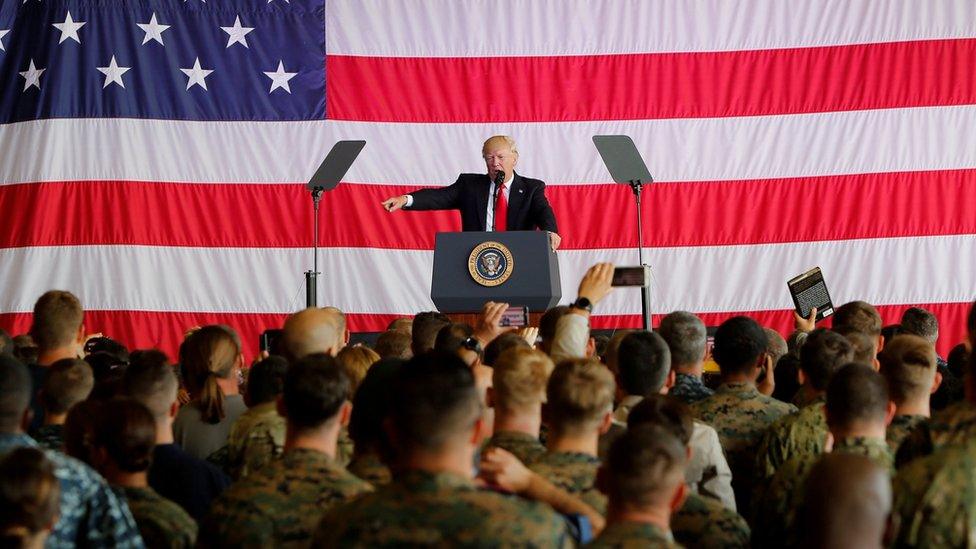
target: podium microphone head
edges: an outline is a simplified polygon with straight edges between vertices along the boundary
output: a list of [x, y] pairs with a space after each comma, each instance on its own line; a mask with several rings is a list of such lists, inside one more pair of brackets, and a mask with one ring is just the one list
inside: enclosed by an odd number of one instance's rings
[[497, 171], [494, 180], [494, 182], [496, 186], [500, 186], [504, 183], [506, 175], [504, 171]]

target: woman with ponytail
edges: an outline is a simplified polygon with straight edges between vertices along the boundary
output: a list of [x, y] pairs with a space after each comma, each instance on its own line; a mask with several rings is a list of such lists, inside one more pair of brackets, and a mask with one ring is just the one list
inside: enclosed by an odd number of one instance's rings
[[186, 377], [185, 381], [192, 400], [180, 410], [173, 425], [175, 442], [191, 455], [204, 459], [225, 447], [232, 423], [247, 409], [239, 390], [238, 374], [243, 366], [243, 358], [240, 340], [232, 328], [220, 325], [210, 325], [199, 329], [188, 336], [180, 347], [180, 362]]

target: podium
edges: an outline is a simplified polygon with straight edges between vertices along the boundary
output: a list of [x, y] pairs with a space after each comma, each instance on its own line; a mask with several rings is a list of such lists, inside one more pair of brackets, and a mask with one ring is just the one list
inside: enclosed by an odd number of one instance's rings
[[441, 313], [474, 313], [480, 311], [486, 301], [506, 302], [513, 306], [525, 306], [532, 312], [542, 312], [557, 304], [561, 297], [559, 270], [555, 252], [551, 249], [548, 234], [543, 231], [509, 231], [505, 232], [462, 232], [438, 233], [435, 238], [431, 298]]

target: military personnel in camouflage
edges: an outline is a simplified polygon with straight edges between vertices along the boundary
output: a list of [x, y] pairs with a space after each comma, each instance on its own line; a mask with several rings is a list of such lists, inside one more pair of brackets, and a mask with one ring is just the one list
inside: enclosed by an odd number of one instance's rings
[[398, 467], [391, 483], [326, 513], [316, 531], [313, 545], [327, 547], [461, 546], [482, 547], [522, 546], [559, 547], [567, 540], [564, 521], [548, 506], [477, 488], [473, 481], [473, 466], [481, 431], [484, 427], [481, 402], [471, 370], [455, 355], [429, 353], [416, 356], [395, 374], [390, 423]]
[[824, 413], [825, 392], [831, 376], [842, 366], [853, 360], [854, 352], [852, 346], [846, 338], [834, 332], [824, 329], [817, 329], [810, 333], [801, 351], [799, 375], [804, 392], [814, 397], [811, 403], [801, 409], [798, 414], [787, 416], [770, 426], [763, 437], [756, 455], [757, 459], [756, 471], [757, 489], [761, 490], [764, 484], [775, 474], [779, 467], [791, 459], [800, 455], [818, 455], [822, 453], [828, 430]]
[[[750, 529], [744, 518], [728, 508], [719, 500], [692, 492], [689, 487], [687, 496], [681, 507], [672, 514], [670, 524], [675, 539], [688, 548], [739, 547], [749, 547]], [[646, 425], [660, 427], [675, 436], [686, 448], [687, 453], [692, 455], [694, 451], [691, 445], [694, 427], [690, 409], [680, 401], [669, 396], [653, 395], [636, 405], [628, 417], [628, 429], [636, 429]]]
[[896, 408], [896, 414], [887, 431], [887, 441], [892, 450], [898, 455], [900, 446], [907, 440], [911, 446], [902, 455], [917, 455], [928, 450], [928, 420], [930, 413], [930, 396], [938, 387], [942, 378], [937, 369], [937, 356], [933, 344], [917, 335], [898, 335], [886, 344], [884, 351], [879, 355], [880, 371], [887, 381], [890, 397]]
[[155, 420], [149, 410], [135, 399], [112, 399], [96, 406], [92, 423], [92, 465], [103, 475], [113, 488], [127, 502], [146, 547], [189, 548], [195, 545], [197, 534], [197, 524], [179, 505], [161, 496], [148, 485], [148, 472], [156, 439]]
[[609, 496], [608, 523], [602, 533], [588, 546], [596, 548], [614, 548], [635, 547], [664, 548], [681, 547], [674, 542], [670, 525], [672, 514], [682, 503], [687, 489], [683, 479], [687, 453], [685, 447], [670, 431], [654, 425], [640, 425], [629, 429], [612, 443], [606, 463], [599, 470], [599, 487]]
[[63, 435], [64, 425], [68, 412], [72, 406], [87, 399], [94, 386], [94, 378], [92, 369], [83, 359], [63, 359], [54, 363], [49, 367], [38, 396], [39, 401], [44, 410], [43, 425], [31, 434], [41, 447], [51, 450], [61, 451], [63, 447]]
[[757, 389], [755, 383], [761, 367], [769, 362], [765, 351], [767, 338], [763, 328], [750, 318], [739, 316], [726, 321], [716, 330], [713, 356], [721, 369], [722, 381], [715, 394], [692, 405], [692, 410], [696, 418], [714, 427], [717, 432], [732, 471], [732, 483], [739, 513], [748, 516], [754, 479], [755, 452], [765, 429], [779, 419], [797, 411], [795, 407], [762, 394]]
[[595, 488], [596, 473], [600, 463], [597, 453], [599, 436], [609, 429], [612, 420], [613, 400], [616, 388], [613, 376], [605, 366], [593, 359], [576, 359], [562, 362], [554, 369], [547, 386], [546, 418], [549, 431], [547, 443], [548, 451], [530, 465], [531, 469], [557, 486], [579, 497], [602, 514], [606, 512], [606, 497]]
[[681, 310], [669, 314], [662, 319], [657, 332], [666, 342], [670, 351], [671, 368], [675, 373], [675, 381], [668, 394], [689, 404], [699, 401], [713, 394], [713, 390], [705, 386], [702, 380], [703, 364], [706, 353], [707, 334], [704, 323], [695, 315]]
[[237, 481], [214, 501], [210, 513], [201, 525], [199, 545], [209, 547], [302, 547], [307, 546], [321, 515], [332, 507], [370, 490], [369, 485], [346, 471], [335, 460], [336, 446], [340, 426], [348, 421], [351, 406], [347, 399], [350, 383], [344, 371], [330, 355], [313, 354], [292, 364], [286, 374], [280, 408], [288, 424], [288, 436], [282, 456], [277, 460]]
[[348, 432], [354, 443], [354, 455], [348, 467], [349, 472], [376, 487], [389, 483], [392, 477], [388, 467], [381, 458], [387, 457], [391, 454], [384, 429], [384, 424], [389, 414], [390, 404], [395, 390], [393, 386], [395, 375], [405, 362], [403, 359], [389, 358], [379, 360], [369, 370], [353, 398], [353, 408], [348, 428]]
[[[833, 438], [832, 453], [860, 455], [871, 459], [890, 474], [894, 472], [893, 456], [885, 440], [886, 428], [894, 414], [894, 405], [889, 401], [887, 387], [883, 378], [869, 366], [852, 362], [835, 374], [828, 385], [825, 408], [828, 427]], [[771, 480], [754, 514], [753, 541], [756, 547], [774, 547], [795, 542], [796, 512], [804, 497], [802, 488], [807, 476], [821, 456], [802, 453], [782, 465]]]
[[512, 453], [523, 463], [530, 464], [540, 458], [547, 451], [538, 438], [542, 419], [542, 405], [546, 399], [546, 385], [554, 366], [551, 360], [542, 352], [531, 349], [513, 348], [499, 356], [493, 368], [492, 377], [492, 386], [489, 390], [489, 402], [495, 410], [494, 433], [486, 443], [486, 447], [500, 447]]
[[892, 497], [891, 479], [887, 471], [871, 459], [855, 454], [832, 453], [823, 456], [813, 468], [806, 479], [803, 503], [798, 512], [798, 538], [804, 540], [804, 547], [879, 547], [888, 540]]
[[277, 412], [276, 401], [282, 391], [284, 376], [289, 364], [285, 359], [277, 356], [270, 356], [251, 367], [248, 377], [247, 389], [244, 398], [248, 408], [234, 423], [229, 433], [227, 445], [227, 469], [231, 477], [235, 479], [244, 477], [268, 464], [282, 453], [285, 440], [285, 419]]

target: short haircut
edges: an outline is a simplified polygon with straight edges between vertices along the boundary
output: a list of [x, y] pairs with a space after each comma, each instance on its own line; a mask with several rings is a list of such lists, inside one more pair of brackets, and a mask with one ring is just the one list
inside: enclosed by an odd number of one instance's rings
[[37, 346], [32, 337], [28, 334], [23, 334], [13, 337], [13, 347], [12, 354], [25, 364], [36, 363], [39, 351]]
[[654, 332], [639, 331], [630, 334], [624, 338], [619, 347], [617, 359], [618, 377], [622, 389], [629, 395], [646, 396], [660, 392], [666, 381], [672, 364], [671, 355], [667, 344], [661, 336]]
[[868, 365], [873, 365], [877, 356], [878, 338], [867, 334], [847, 328], [843, 328], [838, 333], [844, 336], [851, 345], [853, 353], [852, 361]]
[[951, 349], [946, 358], [947, 365], [949, 372], [960, 379], [964, 377], [969, 360], [970, 353], [966, 348], [966, 343], [960, 343]]
[[0, 354], [0, 433], [14, 433], [20, 429], [24, 414], [31, 402], [32, 382], [28, 370], [18, 359], [6, 354]]
[[365, 377], [369, 369], [381, 357], [375, 351], [365, 346], [346, 346], [337, 354], [336, 359], [344, 369], [350, 381], [350, 391], [349, 398], [351, 399], [360, 384]]
[[539, 336], [541, 340], [541, 346], [542, 350], [546, 351], [550, 350], [556, 333], [556, 329], [559, 319], [563, 316], [571, 312], [571, 307], [564, 305], [559, 305], [546, 310], [540, 319], [539, 328]]
[[402, 317], [392, 320], [387, 327], [387, 331], [398, 331], [406, 333], [409, 338], [412, 331], [412, 327], [413, 319], [409, 317]]
[[433, 349], [438, 332], [445, 326], [451, 324], [451, 319], [444, 314], [434, 311], [418, 313], [414, 318], [412, 323], [411, 342], [412, 350], [415, 355], [424, 353]]
[[899, 406], [911, 400], [928, 399], [937, 372], [937, 357], [933, 344], [923, 337], [905, 334], [897, 336], [890, 341], [879, 356], [880, 370], [888, 385], [889, 395], [892, 401]]
[[933, 344], [937, 341], [939, 334], [939, 324], [935, 315], [925, 309], [917, 307], [911, 307], [904, 312], [900, 322], [901, 329], [901, 333], [916, 335], [926, 339]]
[[29, 447], [19, 447], [11, 451], [0, 459], [0, 509], [4, 509], [0, 516], [0, 539], [5, 547], [28, 547], [32, 538], [52, 525], [58, 517], [60, 498], [60, 482], [55, 473], [55, 466], [40, 449]]
[[390, 412], [391, 402], [395, 391], [394, 380], [396, 374], [406, 361], [394, 358], [387, 358], [379, 361], [370, 368], [355, 394], [353, 401], [353, 407], [348, 428], [349, 435], [355, 444], [356, 452], [363, 452], [369, 448], [375, 448], [384, 438], [383, 425]]
[[752, 371], [756, 368], [759, 357], [766, 351], [766, 335], [761, 326], [753, 319], [743, 316], [735, 316], [722, 323], [715, 332], [712, 356], [719, 366], [722, 375], [747, 373]]
[[150, 411], [142, 404], [132, 398], [115, 398], [99, 404], [96, 412], [97, 420], [93, 422], [93, 447], [104, 449], [110, 458], [120, 470], [131, 473], [147, 471], [150, 466], [156, 438], [156, 424]]
[[798, 377], [799, 369], [799, 358], [792, 353], [788, 353], [779, 359], [774, 370], [774, 375], [775, 387], [771, 396], [776, 399], [783, 402], [791, 403], [800, 387]]
[[876, 308], [870, 304], [863, 301], [852, 301], [841, 306], [835, 309], [833, 317], [833, 327], [836, 331], [840, 331], [846, 328], [872, 336], [877, 337], [881, 335], [882, 327], [882, 320]]
[[612, 410], [616, 387], [613, 376], [605, 365], [594, 359], [575, 359], [562, 362], [554, 368], [547, 385], [546, 417], [551, 430], [558, 434], [570, 434], [583, 433], [597, 428], [604, 415]]
[[72, 344], [76, 339], [83, 322], [83, 310], [80, 302], [71, 292], [56, 290], [52, 290], [43, 294], [36, 302], [34, 307], [32, 325], [30, 333], [38, 347], [42, 351], [60, 348]]
[[327, 352], [334, 347], [342, 342], [343, 334], [340, 315], [336, 314], [334, 310], [310, 307], [290, 315], [286, 320], [283, 327], [283, 345], [288, 359], [297, 360], [311, 354]]
[[94, 379], [92, 370], [88, 363], [80, 359], [62, 359], [52, 364], [49, 368], [42, 386], [42, 404], [47, 413], [60, 415], [66, 413], [70, 408], [88, 397], [94, 385]]
[[801, 351], [800, 367], [813, 389], [820, 391], [825, 390], [832, 375], [844, 365], [854, 360], [853, 348], [845, 337], [835, 332], [825, 329], [817, 329], [810, 333]]
[[408, 359], [412, 356], [411, 345], [411, 337], [409, 332], [398, 330], [389, 330], [380, 334], [377, 339], [374, 349], [382, 358], [393, 358]]
[[63, 437], [63, 445], [65, 453], [70, 456], [92, 465], [92, 455], [95, 423], [99, 420], [99, 408], [109, 399], [101, 400], [88, 399], [77, 404], [69, 410], [64, 424]]
[[231, 377], [241, 351], [240, 340], [232, 329], [223, 325], [211, 325], [203, 327], [189, 335], [180, 346], [180, 362], [187, 376], [186, 382], [190, 393], [198, 403], [202, 421], [212, 424], [217, 424], [225, 417], [224, 402], [224, 393], [217, 381], [218, 378], [227, 379]]
[[662, 428], [674, 435], [684, 446], [689, 446], [694, 429], [694, 422], [692, 413], [689, 406], [677, 398], [659, 394], [647, 397], [633, 407], [628, 415], [627, 424], [628, 429], [634, 429], [644, 425], [654, 425]]
[[657, 332], [665, 341], [670, 351], [671, 365], [676, 367], [696, 364], [704, 359], [707, 340], [706, 328], [702, 320], [694, 314], [683, 311], [676, 311], [669, 314], [662, 319]]
[[546, 389], [548, 380], [554, 368], [552, 360], [543, 352], [527, 348], [512, 348], [501, 355], [493, 366], [492, 379], [492, 387], [495, 407], [506, 410], [521, 411], [539, 408], [546, 398]]
[[337, 307], [333, 306], [327, 306], [322, 308], [322, 310], [333, 316], [336, 322], [336, 328], [338, 333], [338, 337], [342, 338], [347, 328], [347, 321], [345, 313]]
[[432, 352], [416, 356], [398, 370], [394, 378], [395, 389], [392, 400], [391, 417], [399, 452], [421, 449], [429, 451], [439, 451], [466, 434], [481, 416], [482, 410], [481, 399], [471, 370], [459, 356]]
[[173, 367], [164, 353], [156, 350], [138, 351], [132, 354], [130, 366], [126, 369], [122, 380], [123, 390], [126, 395], [142, 403], [153, 415], [157, 420], [168, 416], [172, 404], [176, 401], [179, 388], [179, 383]]
[[605, 358], [605, 362], [607, 366], [615, 375], [619, 373], [618, 361], [619, 357], [619, 349], [622, 342], [625, 337], [636, 331], [631, 329], [622, 329], [615, 332], [610, 339], [607, 349]]
[[774, 364], [776, 364], [780, 358], [788, 353], [788, 349], [787, 342], [779, 332], [769, 327], [764, 327], [767, 338], [766, 352], [771, 356]]
[[515, 140], [509, 136], [505, 135], [496, 135], [487, 139], [484, 143], [482, 149], [482, 156], [485, 156], [490, 147], [501, 145], [507, 146], [513, 154], [518, 155], [518, 151]]
[[285, 377], [283, 392], [283, 400], [286, 418], [289, 424], [300, 429], [309, 429], [316, 428], [336, 418], [342, 404], [347, 401], [350, 391], [350, 381], [344, 370], [334, 358], [323, 353], [308, 356], [292, 364], [289, 368]]
[[628, 430], [611, 444], [605, 468], [608, 474], [606, 489], [608, 497], [614, 505], [643, 508], [668, 504], [676, 487], [684, 482], [684, 473], [687, 457], [685, 445], [668, 430], [654, 425], [643, 425]]
[[484, 350], [484, 355], [482, 359], [482, 364], [493, 367], [501, 355], [514, 348], [527, 349], [532, 349], [532, 346], [521, 336], [513, 332], [508, 332], [497, 337], [488, 344]]
[[826, 414], [828, 426], [846, 428], [858, 422], [883, 422], [886, 416], [889, 397], [886, 383], [883, 377], [869, 366], [857, 363], [849, 363], [836, 372], [828, 384], [826, 398]]
[[433, 350], [440, 353], [455, 353], [461, 348], [464, 341], [474, 333], [473, 327], [465, 323], [452, 323], [441, 328], [436, 336]]
[[273, 401], [283, 392], [284, 378], [288, 369], [288, 361], [282, 357], [272, 355], [260, 361], [250, 368], [247, 380], [247, 392], [249, 405], [254, 406]]

